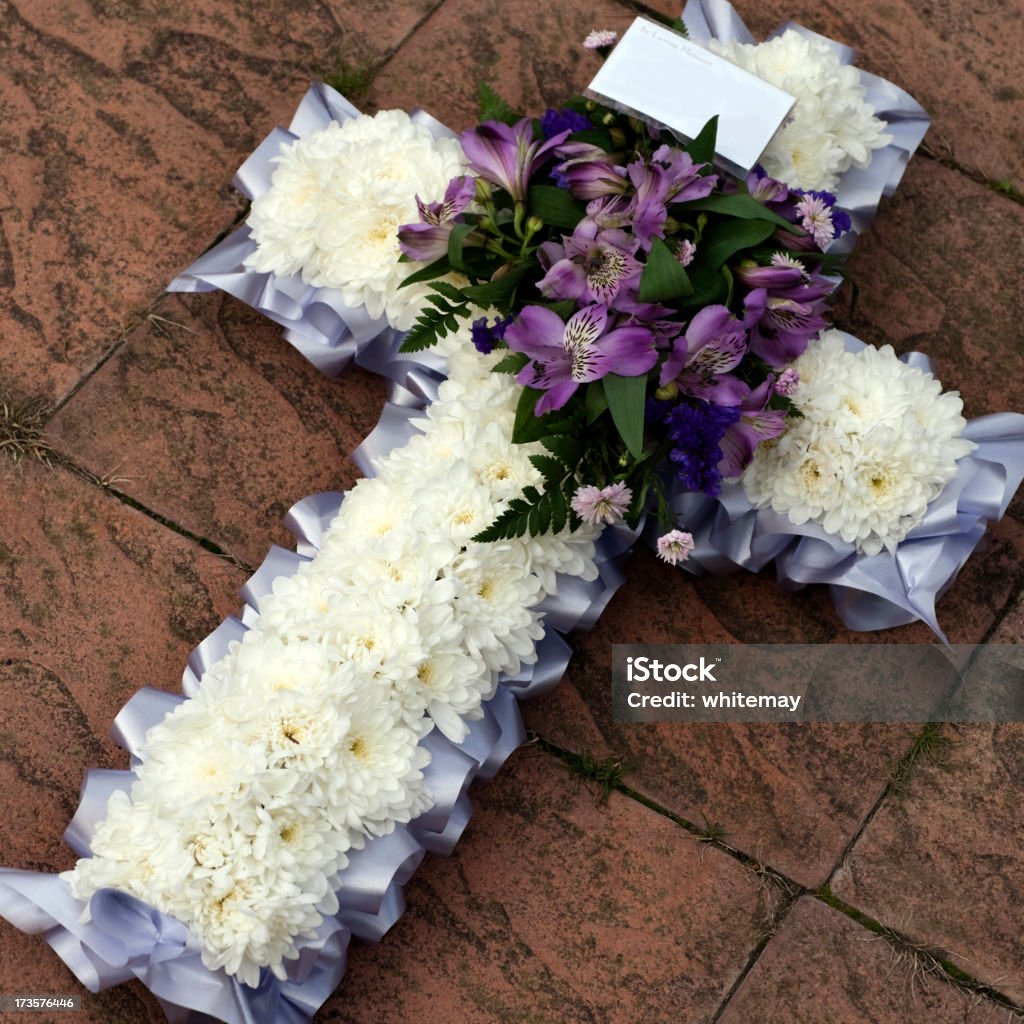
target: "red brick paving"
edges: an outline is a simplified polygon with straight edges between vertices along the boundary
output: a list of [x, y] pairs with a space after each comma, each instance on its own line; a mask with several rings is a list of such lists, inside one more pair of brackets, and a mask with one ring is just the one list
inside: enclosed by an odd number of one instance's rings
[[[1007, 1020], [1006, 1008], [936, 980], [922, 983], [872, 930], [809, 895], [799, 898], [762, 950], [771, 885], [743, 864], [751, 857], [802, 886], [819, 887], [856, 843], [832, 885], [850, 906], [918, 942], [943, 947], [961, 969], [1023, 1004], [1019, 795], [1024, 773], [1018, 727], [960, 728], [946, 765], [918, 765], [901, 793], [879, 798], [912, 733], [908, 726], [614, 726], [608, 706], [610, 647], [615, 641], [846, 641], [822, 591], [781, 596], [766, 576], [694, 581], [642, 554], [596, 631], [582, 639], [560, 690], [526, 711], [534, 729], [567, 748], [628, 761], [627, 784], [693, 824], [718, 823], [736, 855], [697, 844], [690, 833], [622, 794], [600, 808], [553, 757], [526, 750], [478, 799], [478, 811], [453, 859], [426, 863], [409, 888], [411, 910], [380, 947], [354, 946], [349, 978], [317, 1018], [326, 1021], [691, 1021], [915, 1024]], [[597, 64], [576, 45], [590, 27], [626, 27], [632, 12], [616, 0], [587, 5], [408, 0], [310, 6], [221, 0], [200, 4], [26, 1], [0, 5], [0, 184], [0, 313], [4, 342], [0, 396], [72, 397], [48, 427], [61, 451], [158, 515], [252, 563], [285, 535], [279, 516], [304, 493], [350, 484], [355, 470], [344, 456], [374, 422], [383, 388], [360, 371], [326, 382], [280, 341], [278, 329], [222, 296], [161, 297], [164, 284], [231, 223], [241, 205], [227, 184], [238, 163], [275, 123], [286, 123], [309, 79], [350, 65], [377, 68], [367, 106], [423, 106], [457, 129], [473, 121], [476, 81], [483, 77], [528, 109], [583, 87]], [[6, 793], [0, 864], [59, 870], [72, 860], [60, 841], [86, 766], [126, 763], [104, 736], [112, 715], [142, 682], [175, 690], [188, 649], [233, 607], [238, 570], [67, 470], [2, 467], [1, 781]], [[967, 174], [1024, 183], [1019, 68], [1024, 16], [1005, 5], [772, 2], [739, 7], [758, 35], [788, 16], [859, 47], [863, 65], [910, 89], [935, 115], [932, 146], [961, 169], [919, 157], [851, 262], [860, 300], [844, 291], [843, 324], [873, 342], [930, 351], [946, 384], [962, 389], [970, 416], [1021, 406], [1020, 282], [1024, 279], [1024, 210]], [[939, 609], [954, 641], [980, 642], [1018, 598], [1024, 579], [1024, 527], [1010, 520], [994, 530]], [[0, 991], [83, 992], [47, 947], [0, 922]], [[160, 1021], [161, 1011], [138, 984], [87, 999], [81, 1023]], [[994, 635], [1010, 643], [1024, 638], [1019, 606]], [[891, 643], [927, 640], [922, 626], [884, 634]], [[142, 317], [151, 306], [181, 327]]]

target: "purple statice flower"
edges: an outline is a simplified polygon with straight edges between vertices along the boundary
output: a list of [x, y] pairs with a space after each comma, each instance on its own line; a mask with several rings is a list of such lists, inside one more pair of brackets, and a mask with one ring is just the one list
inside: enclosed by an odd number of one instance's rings
[[795, 396], [799, 383], [799, 374], [793, 367], [788, 367], [783, 370], [774, 383], [773, 388], [774, 392], [780, 396], [789, 398]]
[[551, 156], [555, 148], [564, 142], [570, 133], [567, 129], [543, 141], [534, 140], [533, 120], [525, 117], [512, 126], [491, 120], [461, 134], [460, 139], [464, 153], [472, 169], [486, 180], [506, 190], [513, 200], [521, 201], [525, 199], [530, 180]]
[[593, 30], [587, 35], [582, 44], [583, 48], [590, 50], [597, 50], [613, 46], [618, 38], [617, 32], [610, 30]]
[[609, 330], [609, 310], [602, 304], [593, 304], [580, 309], [564, 323], [554, 311], [541, 306], [528, 305], [507, 329], [504, 340], [511, 350], [525, 353], [531, 360], [517, 375], [516, 382], [547, 392], [538, 400], [536, 415], [562, 408], [581, 384], [600, 379], [610, 372], [630, 377], [645, 374], [657, 361], [653, 334], [640, 325], [627, 325]]
[[687, 559], [694, 549], [695, 545], [692, 535], [688, 532], [677, 530], [671, 530], [657, 539], [657, 553], [659, 558], [673, 566]]
[[831, 292], [831, 285], [815, 271], [804, 281], [796, 285], [779, 289], [759, 288], [749, 293], [745, 300], [746, 311], [744, 321], [750, 330], [750, 350], [773, 367], [782, 367], [798, 358], [806, 348], [809, 341], [828, 324], [823, 315], [827, 308], [826, 296]]
[[512, 321], [512, 315], [504, 318], [495, 318], [494, 325], [489, 325], [487, 316], [474, 321], [471, 326], [471, 337], [474, 347], [482, 354], [486, 355], [492, 352], [497, 343], [503, 340], [505, 332]]
[[767, 409], [767, 403], [773, 391], [773, 382], [770, 377], [754, 390], [747, 388], [747, 394], [737, 407], [738, 419], [727, 427], [721, 441], [722, 458], [717, 467], [723, 478], [729, 478], [739, 476], [750, 462], [759, 442], [779, 436], [786, 428], [786, 415], [784, 411]]
[[693, 403], [687, 402], [671, 405], [663, 420], [674, 446], [670, 451], [669, 458], [675, 466], [675, 478], [690, 492], [702, 492], [714, 498], [720, 493], [722, 476], [718, 466], [723, 457], [721, 443], [726, 430], [740, 418], [739, 408], [721, 406], [699, 400]]
[[542, 131], [547, 140], [566, 131], [571, 133], [590, 130], [593, 126], [586, 116], [569, 108], [554, 109], [549, 107], [540, 118]]
[[543, 250], [545, 263], [556, 257], [537, 286], [543, 295], [556, 300], [572, 298], [582, 303], [598, 302], [608, 305], [612, 304], [624, 284], [630, 280], [639, 278], [643, 266], [633, 257], [639, 245], [638, 239], [623, 231], [602, 231], [592, 235], [589, 224], [581, 223], [571, 237], [563, 236], [564, 247], [558, 256], [558, 245], [546, 245]]
[[662, 387], [673, 384], [683, 393], [702, 400], [728, 406], [737, 405], [744, 397], [746, 386], [730, 373], [743, 359], [747, 351], [747, 332], [743, 324], [734, 317], [726, 306], [716, 305], [701, 309], [692, 319], [683, 336], [676, 339], [672, 351], [661, 368], [660, 383]]
[[426, 204], [417, 196], [416, 200], [421, 222], [401, 226], [399, 230], [399, 243], [402, 250], [410, 259], [430, 262], [447, 254], [449, 238], [457, 218], [471, 203], [475, 194], [475, 180], [469, 176], [459, 176], [450, 181], [442, 201]]
[[584, 522], [591, 524], [611, 524], [622, 521], [633, 497], [631, 489], [622, 481], [601, 488], [591, 485], [582, 486], [578, 488], [571, 502], [571, 507]]

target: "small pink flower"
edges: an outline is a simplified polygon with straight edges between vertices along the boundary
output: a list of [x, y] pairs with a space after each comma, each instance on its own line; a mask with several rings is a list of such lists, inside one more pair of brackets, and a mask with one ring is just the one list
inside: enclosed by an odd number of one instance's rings
[[695, 546], [693, 538], [690, 533], [677, 530], [672, 530], [659, 538], [657, 542], [658, 557], [673, 566], [687, 559]]
[[617, 32], [610, 30], [594, 30], [589, 33], [583, 43], [584, 48], [590, 50], [595, 50], [613, 46], [617, 40], [618, 36]]
[[680, 245], [677, 254], [677, 258], [680, 264], [684, 267], [688, 266], [694, 259], [697, 249], [695, 244], [689, 240], [684, 239]]
[[782, 371], [778, 378], [775, 382], [773, 388], [776, 394], [785, 397], [792, 397], [796, 392], [799, 381], [799, 373], [791, 367]]
[[584, 522], [597, 525], [603, 523], [611, 524], [621, 521], [632, 500], [632, 491], [625, 483], [620, 482], [600, 489], [592, 485], [586, 485], [578, 488], [571, 502], [571, 507]]

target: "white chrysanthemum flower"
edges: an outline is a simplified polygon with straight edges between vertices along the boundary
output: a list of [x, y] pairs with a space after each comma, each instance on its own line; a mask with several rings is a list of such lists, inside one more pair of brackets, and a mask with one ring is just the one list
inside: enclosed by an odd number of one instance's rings
[[890, 346], [848, 353], [838, 332], [825, 332], [793, 365], [800, 378], [792, 400], [801, 417], [792, 419], [784, 434], [760, 446], [742, 481], [751, 502], [786, 515], [796, 526], [812, 520], [869, 556], [894, 548], [924, 519], [928, 505], [955, 476], [958, 461], [976, 446], [960, 436], [967, 423], [961, 415], [962, 401], [956, 392], [943, 393], [934, 376], [900, 362]]
[[[518, 389], [509, 375], [494, 374], [463, 329], [444, 341], [451, 373], [435, 403], [412, 425], [420, 432], [407, 445], [376, 460], [379, 476], [355, 485], [325, 532], [316, 558], [274, 582], [244, 638], [204, 674], [196, 699], [185, 702], [149, 732], [131, 796], [116, 794], [93, 841], [93, 854], [65, 876], [83, 901], [106, 885], [131, 893], [188, 925], [210, 970], [222, 968], [245, 984], [257, 985], [263, 967], [284, 978], [284, 961], [298, 956], [297, 941], [336, 911], [347, 851], [414, 819], [434, 803], [422, 773], [430, 758], [420, 742], [435, 724], [450, 739], [459, 743], [496, 689], [498, 674], [536, 660], [536, 642], [543, 634], [535, 607], [566, 572], [593, 580], [595, 527], [489, 545], [472, 542], [538, 474], [528, 458], [540, 448], [511, 444]], [[311, 142], [289, 174], [294, 176], [299, 213], [306, 213], [336, 140], [330, 134]], [[360, 120], [352, 136], [372, 141], [377, 128]], [[308, 244], [322, 225], [312, 216]]]
[[363, 115], [339, 124], [333, 121], [324, 129], [282, 147], [268, 191], [254, 199], [248, 222], [257, 250], [244, 262], [259, 271], [285, 275], [298, 274], [307, 285], [338, 289], [349, 306], [365, 306], [371, 317], [386, 316], [392, 325], [402, 330], [411, 327], [429, 290], [428, 285], [399, 289], [401, 282], [421, 265], [399, 262], [398, 230], [401, 225], [418, 221], [417, 195], [426, 203], [441, 201], [450, 180], [465, 172], [465, 160], [456, 139], [435, 139], [426, 127], [417, 125], [403, 111], [387, 110], [372, 117]]
[[867, 167], [873, 151], [889, 144], [893, 138], [885, 132], [885, 123], [875, 116], [874, 108], [864, 101], [865, 92], [857, 68], [841, 62], [835, 50], [822, 40], [807, 37], [792, 29], [761, 44], [724, 43], [712, 38], [708, 49], [797, 98], [789, 118], [771, 140], [760, 161], [767, 174], [795, 188], [810, 190], [834, 190], [841, 174], [852, 166]]

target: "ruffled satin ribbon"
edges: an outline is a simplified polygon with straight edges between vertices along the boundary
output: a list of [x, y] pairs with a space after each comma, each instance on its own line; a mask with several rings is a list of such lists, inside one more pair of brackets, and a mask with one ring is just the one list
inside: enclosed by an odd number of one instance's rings
[[[930, 124], [930, 117], [906, 91], [875, 75], [860, 69], [860, 79], [865, 91], [865, 101], [873, 107], [876, 116], [886, 123], [886, 130], [894, 139], [886, 146], [874, 151], [867, 169], [852, 167], [843, 174], [836, 192], [838, 206], [850, 214], [853, 229], [838, 240], [828, 251], [843, 254], [853, 249], [858, 234], [868, 228], [873, 221], [882, 195], [891, 196], [895, 191], [911, 157], [921, 142]], [[688, 0], [682, 16], [689, 35], [694, 42], [705, 46], [712, 37], [724, 43], [752, 44], [757, 42], [729, 0]], [[807, 38], [822, 41], [834, 50], [843, 64], [854, 64], [855, 52], [852, 48], [820, 35], [796, 23], [785, 22], [768, 37], [775, 38], [791, 28]]]
[[[956, 476], [929, 505], [924, 519], [898, 546], [896, 552], [869, 556], [857, 553], [854, 545], [829, 534], [813, 521], [796, 526], [786, 516], [752, 506], [739, 482], [726, 483], [717, 499], [686, 492], [673, 493], [669, 504], [675, 524], [693, 534], [695, 549], [681, 567], [696, 574], [726, 574], [742, 569], [758, 572], [774, 559], [780, 588], [794, 590], [811, 583], [828, 584], [837, 612], [850, 630], [871, 631], [922, 620], [945, 642], [946, 638], [938, 624], [935, 603], [950, 586], [985, 532], [986, 522], [1000, 520], [1024, 476], [1024, 415], [1003, 412], [969, 421], [963, 435], [978, 447], [959, 461]], [[930, 359], [919, 353], [908, 353], [900, 360], [931, 373]], [[843, 333], [847, 349], [855, 352], [867, 346], [860, 340]], [[659, 531], [650, 523], [645, 538], [653, 544]]]
[[[339, 912], [325, 919], [314, 938], [299, 941], [299, 960], [286, 962], [287, 980], [281, 981], [264, 969], [259, 989], [249, 989], [221, 971], [210, 971], [203, 965], [197, 944], [183, 924], [128, 895], [110, 889], [97, 891], [90, 903], [91, 923], [80, 922], [83, 906], [59, 876], [0, 868], [0, 914], [24, 931], [41, 934], [91, 992], [138, 977], [156, 995], [173, 1024], [187, 1024], [211, 1018], [233, 1024], [306, 1024], [342, 979], [351, 935], [377, 942], [405, 911], [404, 887], [427, 852], [449, 855], [468, 823], [472, 807], [466, 790], [474, 778], [490, 779], [526, 736], [517, 701], [549, 691], [561, 679], [572, 651], [559, 632], [591, 627], [623, 579], [619, 564], [636, 538], [632, 530], [606, 530], [598, 544], [599, 577], [590, 582], [560, 575], [558, 591], [541, 603], [546, 635], [537, 643], [537, 660], [514, 675], [501, 675], [495, 696], [482, 705], [483, 718], [467, 722], [469, 736], [456, 745], [434, 730], [422, 741], [432, 757], [423, 774], [435, 804], [415, 820], [350, 852], [338, 892]], [[344, 495], [327, 491], [301, 501], [289, 511], [285, 522], [296, 538], [295, 552], [275, 546], [240, 592], [245, 603], [239, 616], [227, 619], [193, 650], [183, 675], [181, 696], [145, 687], [133, 696], [115, 719], [111, 736], [130, 753], [133, 770], [141, 762], [146, 732], [185, 699], [195, 695], [203, 672], [226, 655], [258, 617], [260, 604], [277, 577], [290, 575], [315, 555]], [[390, 331], [373, 354], [372, 368], [389, 376], [390, 397], [378, 425], [354, 456], [365, 473], [373, 474], [372, 459], [407, 441], [416, 430], [410, 421], [436, 397], [444, 363], [431, 351], [410, 359], [397, 352], [400, 336]], [[64, 836], [79, 856], [88, 856], [91, 838], [115, 789], [128, 792], [135, 778], [133, 771], [90, 770], [84, 784], [79, 807]]]
[[[343, 372], [388, 327], [385, 318], [371, 319], [365, 308], [348, 305], [338, 289], [312, 287], [304, 283], [298, 275], [280, 276], [245, 266], [243, 261], [257, 249], [245, 224], [211, 248], [170, 283], [169, 292], [205, 292], [220, 289], [252, 307], [283, 327], [285, 339], [329, 378]], [[288, 129], [275, 128], [240, 167], [232, 183], [250, 201], [270, 189], [273, 167], [272, 159], [280, 154], [280, 146], [327, 127], [331, 121], [343, 122], [360, 114], [357, 109], [335, 90], [322, 83], [314, 83], [303, 98]], [[410, 116], [414, 122], [427, 128], [435, 138], [454, 137], [454, 133], [426, 112], [417, 109]]]

